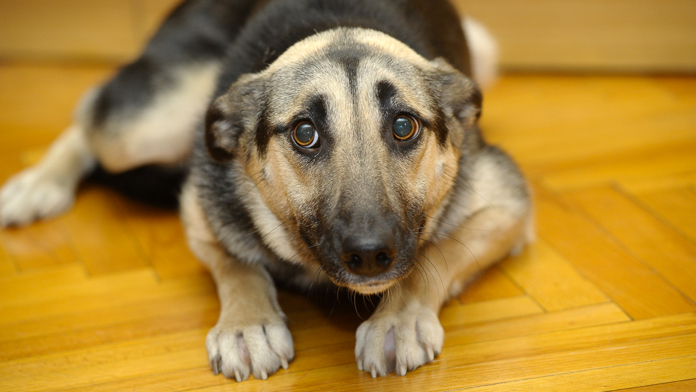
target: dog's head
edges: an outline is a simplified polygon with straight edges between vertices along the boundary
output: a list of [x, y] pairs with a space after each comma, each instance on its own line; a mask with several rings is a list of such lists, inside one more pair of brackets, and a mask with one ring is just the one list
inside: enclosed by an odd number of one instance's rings
[[408, 274], [417, 262], [419, 244], [425, 240], [431, 219], [441, 210], [454, 184], [463, 141], [478, 117], [482, 97], [473, 83], [442, 60], [428, 61], [400, 42], [382, 33], [364, 29], [335, 29], [312, 36], [293, 46], [262, 72], [243, 76], [211, 106], [206, 118], [206, 143], [211, 156], [218, 161], [228, 161], [250, 179], [248, 193], [244, 201], [267, 245], [283, 258], [321, 268], [334, 283], [367, 294], [383, 291]]

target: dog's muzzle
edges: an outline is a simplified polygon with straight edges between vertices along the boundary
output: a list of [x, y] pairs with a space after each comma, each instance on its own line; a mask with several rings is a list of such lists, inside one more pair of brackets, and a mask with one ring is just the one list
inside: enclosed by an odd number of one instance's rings
[[390, 270], [396, 257], [396, 248], [393, 234], [386, 231], [376, 233], [362, 233], [350, 235], [343, 239], [342, 244], [342, 252], [341, 259], [346, 268], [351, 272], [357, 275], [367, 277], [373, 277], [384, 273]]

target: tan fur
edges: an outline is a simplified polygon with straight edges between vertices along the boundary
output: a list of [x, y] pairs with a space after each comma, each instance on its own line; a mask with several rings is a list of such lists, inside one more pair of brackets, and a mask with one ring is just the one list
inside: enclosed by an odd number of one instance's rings
[[268, 272], [260, 265], [244, 264], [233, 258], [222, 247], [210, 228], [199, 203], [195, 188], [190, 184], [184, 187], [181, 202], [181, 212], [190, 249], [209, 269], [217, 285], [221, 308], [220, 316], [217, 325], [209, 332], [206, 342], [212, 367], [216, 373], [220, 372], [239, 381], [247, 379], [252, 372], [257, 379], [265, 379], [281, 367], [286, 368], [294, 356], [292, 339], [284, 320], [285, 316], [279, 306], [274, 284]]
[[179, 75], [173, 77], [179, 82], [172, 88], [161, 92], [148, 109], [142, 112], [139, 117], [112, 121], [110, 127], [119, 129], [106, 129], [101, 132], [90, 133], [90, 147], [99, 156], [101, 164], [111, 172], [120, 172], [146, 164], [171, 164], [181, 161], [189, 155], [193, 141], [193, 130], [199, 120], [197, 114], [204, 111], [215, 88], [219, 72], [219, 63], [195, 65], [189, 68], [178, 70]]

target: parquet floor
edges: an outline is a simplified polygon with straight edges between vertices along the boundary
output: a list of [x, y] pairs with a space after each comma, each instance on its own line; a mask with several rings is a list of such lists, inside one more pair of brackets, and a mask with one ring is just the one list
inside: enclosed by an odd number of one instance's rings
[[[373, 378], [357, 369], [353, 357], [354, 331], [361, 321], [349, 305], [331, 312], [300, 294], [280, 293], [296, 346], [296, 360], [266, 382], [251, 380], [241, 384], [210, 374], [204, 344], [205, 334], [215, 323], [219, 306], [211, 279], [186, 249], [176, 213], [138, 204], [97, 186], [84, 186], [72, 213], [25, 228], [0, 231], [0, 391], [88, 390], [111, 391], [332, 390], [618, 391], [696, 391], [696, 77], [513, 75], [504, 77], [486, 96], [482, 123], [490, 140], [505, 147], [516, 158], [532, 182], [536, 201], [538, 240], [520, 256], [503, 261], [442, 310], [441, 319], [447, 334], [444, 351], [435, 362], [403, 377]], [[56, 134], [69, 123], [70, 111], [83, 90], [113, 72], [110, 66], [2, 64], [0, 68], [0, 181], [36, 159]]]

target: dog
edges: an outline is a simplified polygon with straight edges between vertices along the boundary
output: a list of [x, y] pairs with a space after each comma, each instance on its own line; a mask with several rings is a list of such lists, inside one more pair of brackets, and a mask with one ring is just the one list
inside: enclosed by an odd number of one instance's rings
[[121, 69], [111, 81], [87, 93], [76, 110], [74, 123], [57, 139], [41, 162], [9, 180], [0, 194], [0, 215], [3, 226], [20, 225], [59, 214], [71, 206], [79, 181], [98, 165], [115, 174], [145, 165], [183, 165], [188, 173], [180, 196], [180, 210], [190, 250], [208, 267], [216, 283], [221, 305], [220, 319], [207, 336], [206, 345], [213, 372], [241, 381], [253, 376], [262, 380], [292, 362], [294, 353], [292, 337], [278, 302], [274, 280], [306, 290], [315, 285], [327, 285], [366, 295], [382, 294], [381, 303], [356, 332], [355, 356], [358, 368], [376, 377], [395, 372], [402, 375], [434, 360], [443, 348], [444, 331], [437, 317], [445, 300], [458, 294], [471, 278], [508, 254], [517, 252], [533, 239], [532, 210], [527, 183], [514, 162], [501, 150], [486, 143], [478, 127], [482, 96], [475, 81], [479, 43], [466, 39], [462, 22], [446, 0], [187, 0], [172, 12], [137, 60]]

